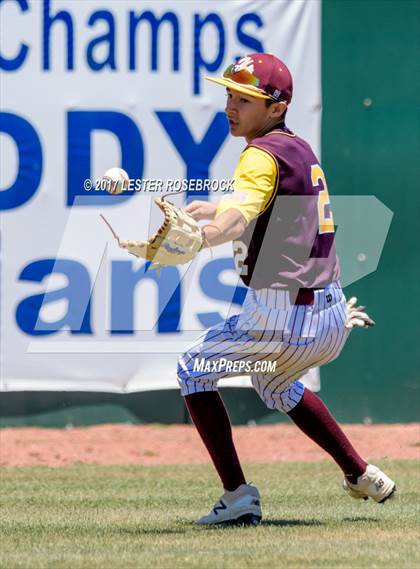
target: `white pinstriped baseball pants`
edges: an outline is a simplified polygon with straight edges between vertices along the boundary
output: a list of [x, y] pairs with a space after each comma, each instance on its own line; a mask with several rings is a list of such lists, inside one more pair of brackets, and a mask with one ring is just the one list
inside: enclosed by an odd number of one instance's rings
[[[223, 323], [210, 328], [193, 343], [178, 360], [178, 379], [183, 396], [199, 392], [217, 390], [218, 381], [223, 378], [248, 374], [243, 369], [239, 370], [235, 362], [246, 361], [251, 369], [252, 385], [268, 408], [286, 412], [290, 412], [303, 396], [304, 386], [299, 380], [310, 368], [323, 365], [335, 359], [342, 350], [349, 332], [345, 327], [346, 315], [346, 300], [339, 283], [333, 283], [324, 289], [314, 291], [314, 305], [295, 305], [290, 302], [289, 292], [271, 289], [255, 290], [249, 289], [240, 314], [230, 317]], [[255, 370], [262, 361], [271, 362], [271, 372], [258, 374]]]

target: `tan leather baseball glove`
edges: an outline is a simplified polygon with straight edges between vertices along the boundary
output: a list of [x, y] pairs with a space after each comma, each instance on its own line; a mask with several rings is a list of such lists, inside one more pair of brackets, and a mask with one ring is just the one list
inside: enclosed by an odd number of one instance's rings
[[101, 216], [110, 229], [119, 246], [135, 256], [152, 262], [151, 268], [159, 269], [163, 266], [171, 266], [185, 264], [193, 259], [203, 246], [204, 238], [202, 229], [192, 217], [183, 210], [162, 198], [158, 198], [154, 201], [164, 214], [164, 219], [160, 228], [146, 241], [121, 240], [109, 223], [101, 213]]

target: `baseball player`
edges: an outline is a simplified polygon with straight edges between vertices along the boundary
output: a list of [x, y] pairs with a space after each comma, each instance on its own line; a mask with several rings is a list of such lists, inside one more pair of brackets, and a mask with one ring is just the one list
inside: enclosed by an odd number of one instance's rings
[[223, 485], [224, 493], [209, 513], [196, 521], [204, 525], [237, 523], [258, 524], [262, 516], [259, 489], [247, 483], [235, 449], [229, 417], [218, 392], [218, 379], [250, 373], [253, 386], [268, 408], [286, 413], [297, 426], [334, 459], [344, 474], [343, 488], [354, 498], [370, 498], [381, 504], [395, 492], [395, 483], [376, 466], [367, 463], [356, 451], [322, 401], [299, 381], [309, 369], [332, 361], [339, 355], [348, 337], [346, 300], [339, 283], [339, 265], [334, 242], [334, 224], [324, 172], [309, 145], [286, 127], [285, 118], [292, 96], [292, 77], [286, 65], [271, 53], [254, 53], [229, 66], [221, 78], [206, 78], [225, 87], [227, 96], [226, 113], [232, 136], [245, 138], [247, 143], [234, 172], [234, 191], [217, 204], [194, 200], [185, 209], [195, 220], [211, 220], [203, 229], [206, 246], [213, 246], [232, 241], [236, 268], [248, 289], [242, 311], [206, 331], [179, 359], [178, 374], [181, 391], [192, 419], [209, 453]]

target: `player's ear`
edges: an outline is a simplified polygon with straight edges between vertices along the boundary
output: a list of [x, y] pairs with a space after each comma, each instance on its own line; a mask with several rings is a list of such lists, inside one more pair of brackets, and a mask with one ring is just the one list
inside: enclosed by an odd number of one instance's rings
[[280, 102], [272, 104], [271, 107], [271, 113], [274, 118], [280, 118], [283, 114], [285, 111], [287, 107], [287, 103], [283, 101], [280, 101]]

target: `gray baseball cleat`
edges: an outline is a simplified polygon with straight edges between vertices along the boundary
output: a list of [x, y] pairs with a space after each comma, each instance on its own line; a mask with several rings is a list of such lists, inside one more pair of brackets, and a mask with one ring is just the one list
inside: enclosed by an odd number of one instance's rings
[[365, 473], [358, 477], [357, 484], [351, 484], [345, 477], [343, 483], [343, 487], [352, 498], [359, 499], [367, 500], [369, 497], [378, 503], [383, 503], [390, 498], [393, 497], [396, 490], [396, 486], [394, 482], [376, 466], [369, 464], [367, 467]]
[[262, 518], [259, 492], [257, 488], [248, 484], [242, 484], [234, 491], [226, 491], [208, 514], [198, 519], [195, 523], [199, 525], [214, 525], [218, 524], [229, 525], [258, 525]]

